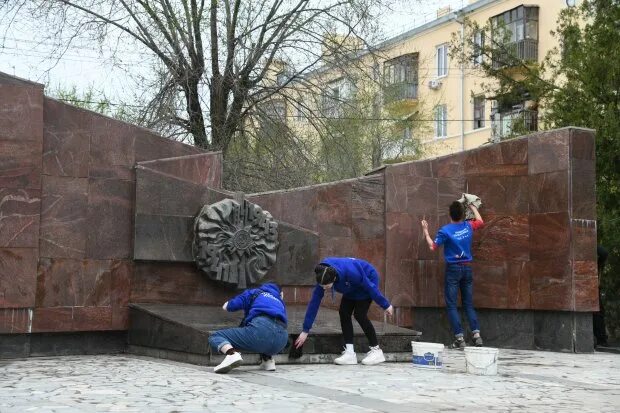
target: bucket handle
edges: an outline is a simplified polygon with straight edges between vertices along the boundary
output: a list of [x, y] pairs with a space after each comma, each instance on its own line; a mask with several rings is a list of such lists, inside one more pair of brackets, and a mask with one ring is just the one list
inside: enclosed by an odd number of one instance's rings
[[498, 361], [498, 356], [499, 355], [495, 354], [493, 359], [490, 363], [485, 366], [480, 366], [470, 361], [466, 358], [466, 363], [469, 364], [478, 369], [486, 369]]

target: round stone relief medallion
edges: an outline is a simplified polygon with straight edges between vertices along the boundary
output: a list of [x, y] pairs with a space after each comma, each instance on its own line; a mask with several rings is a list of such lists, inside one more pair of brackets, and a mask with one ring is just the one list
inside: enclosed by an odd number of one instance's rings
[[277, 223], [268, 211], [264, 210], [259, 206], [246, 200], [240, 202], [230, 199], [226, 199], [215, 203], [204, 206], [195, 220], [193, 249], [194, 259], [199, 269], [208, 275], [211, 279], [244, 288], [259, 281], [268, 271], [276, 260], [277, 240]]

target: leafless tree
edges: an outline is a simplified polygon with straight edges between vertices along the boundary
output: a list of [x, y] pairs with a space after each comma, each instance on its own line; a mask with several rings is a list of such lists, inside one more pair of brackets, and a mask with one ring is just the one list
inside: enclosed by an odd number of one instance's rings
[[[147, 114], [150, 124], [166, 123], [175, 127], [176, 132], [191, 135], [195, 145], [226, 152], [235, 134], [241, 131], [260, 103], [272, 99], [293, 83], [303, 79], [327, 59], [337, 60], [339, 56], [352, 56], [377, 33], [375, 16], [386, 2], [377, 0], [91, 0], [15, 0], [0, 3], [0, 17], [11, 25], [30, 18], [62, 47], [67, 47], [77, 39], [88, 39], [100, 44], [124, 45], [134, 43], [145, 49], [145, 56], [151, 57], [156, 67], [152, 81], [157, 90], [153, 91]], [[341, 33], [339, 37], [328, 37], [334, 33]]]

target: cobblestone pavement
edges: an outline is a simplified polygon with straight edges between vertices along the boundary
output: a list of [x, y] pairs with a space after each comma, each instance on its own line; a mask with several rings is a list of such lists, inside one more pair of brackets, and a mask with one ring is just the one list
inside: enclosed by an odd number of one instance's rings
[[245, 366], [225, 375], [214, 375], [211, 368], [127, 355], [109, 356], [75, 356], [13, 360], [0, 360], [0, 412], [96, 412], [103, 411], [126, 412], [311, 412], [430, 412], [452, 410], [463, 411], [616, 412], [620, 403], [620, 355], [603, 353], [578, 354], [507, 350], [500, 350], [499, 376], [475, 376], [466, 374], [463, 352], [447, 351], [444, 371], [419, 370], [408, 363], [389, 363], [377, 366], [293, 365], [280, 365], [275, 373], [260, 371], [254, 366]]

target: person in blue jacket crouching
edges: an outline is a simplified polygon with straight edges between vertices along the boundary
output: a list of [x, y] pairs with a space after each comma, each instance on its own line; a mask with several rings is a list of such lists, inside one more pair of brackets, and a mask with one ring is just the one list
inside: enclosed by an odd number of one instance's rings
[[225, 360], [213, 369], [215, 373], [225, 373], [240, 365], [243, 361], [239, 350], [261, 353], [261, 361], [260, 368], [269, 371], [276, 371], [275, 362], [272, 356], [282, 351], [287, 344], [288, 340], [286, 308], [280, 288], [276, 284], [266, 283], [257, 288], [248, 290], [226, 302], [222, 308], [230, 312], [244, 310], [244, 318], [240, 327], [216, 331], [210, 335], [208, 340], [212, 350], [226, 354]]
[[342, 331], [345, 344], [345, 349], [340, 356], [333, 361], [339, 365], [346, 365], [357, 364], [357, 358], [354, 348], [353, 341], [354, 335], [351, 317], [353, 315], [363, 330], [369, 342], [370, 350], [361, 362], [366, 365], [374, 365], [385, 361], [384, 355], [379, 346], [375, 330], [371, 322], [368, 318], [368, 310], [373, 300], [384, 309], [386, 314], [392, 316], [393, 308], [389, 302], [379, 291], [379, 276], [372, 264], [360, 259], [345, 257], [330, 257], [324, 259], [315, 269], [317, 283], [315, 287], [305, 315], [303, 330], [295, 341], [295, 345], [298, 349], [304, 344], [318, 312], [325, 290], [332, 288], [332, 296], [335, 291], [342, 294], [339, 312]]

